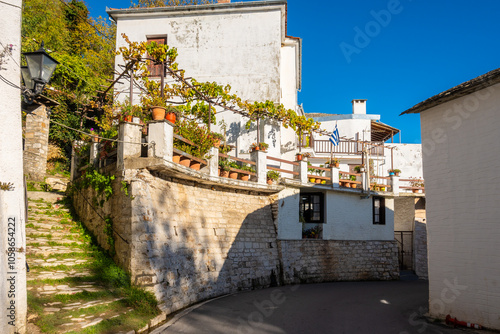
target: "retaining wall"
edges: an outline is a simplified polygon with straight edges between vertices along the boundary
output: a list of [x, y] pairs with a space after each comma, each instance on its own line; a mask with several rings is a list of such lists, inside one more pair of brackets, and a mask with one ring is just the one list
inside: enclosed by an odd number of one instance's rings
[[[153, 175], [145, 169], [126, 171], [125, 179], [130, 183], [130, 198], [119, 191], [120, 179], [115, 180], [115, 195], [99, 209], [101, 217], [110, 216], [113, 221], [113, 227], [127, 242], [122, 241], [115, 233], [116, 254], [114, 259], [131, 274], [132, 281], [152, 291], [162, 303], [161, 307], [167, 314], [199, 301], [241, 290], [269, 287], [282, 284], [347, 280], [385, 280], [398, 278], [397, 245], [390, 241], [277, 240], [277, 228], [275, 222], [280, 207], [276, 205], [277, 195], [205, 185], [158, 174]], [[75, 193], [74, 200], [76, 210], [97, 238], [100, 244], [107, 248], [107, 236], [104, 232], [104, 222], [90, 206], [93, 190], [87, 190]]]

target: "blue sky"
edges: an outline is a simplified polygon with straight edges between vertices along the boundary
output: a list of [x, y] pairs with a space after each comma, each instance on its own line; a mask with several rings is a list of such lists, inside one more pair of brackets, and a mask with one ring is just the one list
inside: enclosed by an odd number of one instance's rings
[[[351, 113], [351, 99], [367, 99], [367, 113], [381, 114], [381, 121], [402, 130], [402, 143], [420, 143], [420, 124], [418, 115], [398, 116], [401, 112], [430, 97], [463, 82], [500, 67], [500, 39], [498, 35], [500, 28], [500, 0], [471, 0], [368, 0], [344, 1], [328, 0], [307, 1], [301, 0], [288, 0], [288, 35], [303, 38], [302, 79], [302, 89], [299, 95], [299, 103], [303, 103], [306, 112]], [[107, 17], [104, 7], [125, 8], [130, 6], [130, 0], [86, 0], [93, 17], [101, 15]]]

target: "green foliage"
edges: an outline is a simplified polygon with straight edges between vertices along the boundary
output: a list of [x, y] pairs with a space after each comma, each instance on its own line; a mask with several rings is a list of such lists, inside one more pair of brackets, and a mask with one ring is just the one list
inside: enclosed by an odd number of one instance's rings
[[82, 188], [92, 187], [95, 191], [97, 195], [94, 199], [94, 204], [98, 206], [103, 206], [104, 202], [110, 198], [113, 193], [112, 183], [115, 179], [114, 175], [109, 176], [102, 174], [98, 171], [89, 167], [86, 171], [82, 178], [81, 185]]
[[196, 146], [189, 145], [177, 139], [174, 139], [174, 147], [199, 158], [203, 158], [215, 144], [217, 140], [208, 129], [205, 125], [204, 127], [194, 120], [183, 119], [176, 121], [175, 133], [193, 142]]
[[109, 248], [109, 252], [110, 256], [114, 256], [116, 254], [115, 245], [115, 240], [113, 232], [113, 222], [111, 217], [107, 216], [106, 218], [105, 216], [105, 225], [104, 230], [103, 230], [107, 237], [107, 241]]
[[[102, 90], [101, 85], [107, 85], [106, 78], [113, 78], [114, 64], [114, 58], [115, 24], [100, 18], [96, 20], [88, 16], [89, 12], [84, 2], [76, 0], [67, 1], [51, 0], [24, 0], [23, 4], [22, 23], [22, 34], [23, 38], [22, 53], [36, 50], [40, 47], [40, 43], [44, 40], [46, 49], [59, 63], [49, 84], [55, 90], [45, 90], [44, 94], [57, 101], [60, 105], [52, 109], [51, 120], [61, 123], [72, 128], [85, 130], [96, 125], [93, 122], [82, 118], [81, 111], [94, 102], [93, 96], [97, 95], [97, 90]], [[66, 149], [66, 154], [70, 154], [70, 145], [73, 140], [80, 139], [80, 134], [53, 123], [50, 125], [49, 140], [58, 146]], [[87, 116], [91, 117], [99, 117], [98, 113], [88, 111]]]
[[267, 172], [267, 178], [271, 180], [276, 181], [279, 179], [280, 175], [280, 173], [276, 171], [271, 170]]
[[230, 163], [228, 159], [224, 158], [219, 158], [218, 164], [221, 169], [225, 171], [229, 171], [230, 169]]

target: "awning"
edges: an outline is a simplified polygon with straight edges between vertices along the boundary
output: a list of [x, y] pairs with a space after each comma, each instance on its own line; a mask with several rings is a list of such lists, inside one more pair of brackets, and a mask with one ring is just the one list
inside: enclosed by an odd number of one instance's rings
[[383, 123], [375, 121], [372, 120], [371, 125], [371, 141], [381, 142], [385, 142], [393, 136], [400, 132], [400, 130]]

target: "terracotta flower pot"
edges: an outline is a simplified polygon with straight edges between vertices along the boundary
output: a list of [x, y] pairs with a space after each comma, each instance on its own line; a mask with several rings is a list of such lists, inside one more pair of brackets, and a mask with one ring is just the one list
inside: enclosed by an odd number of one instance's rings
[[226, 171], [222, 169], [220, 171], [220, 176], [223, 177], [229, 177], [229, 171]]
[[194, 160], [192, 160], [189, 166], [192, 169], [196, 170], [200, 170], [201, 166], [201, 163], [198, 162]]
[[353, 189], [357, 188], [357, 184], [353, 183], [352, 185], [351, 183], [351, 188], [355, 188]]
[[341, 164], [337, 163], [334, 163], [334, 167], [339, 168], [339, 165]]
[[241, 172], [240, 177], [240, 179], [243, 181], [248, 181], [250, 176], [249, 174], [242, 174]]
[[395, 175], [396, 176], [400, 176], [400, 172], [396, 172]]
[[320, 180], [319, 178], [315, 180], [315, 183], [321, 183], [321, 178]]
[[229, 178], [233, 179], [237, 179], [238, 177], [238, 172], [230, 171], [229, 172]]
[[271, 179], [267, 179], [267, 183], [268, 185], [272, 185], [273, 184], [273, 180]]
[[166, 119], [172, 123], [174, 123], [175, 125], [176, 119], [176, 114], [173, 112], [167, 112], [165, 118]]
[[419, 193], [419, 189], [412, 189], [412, 192], [415, 193]]
[[165, 119], [165, 115], [166, 109], [162, 107], [157, 106], [153, 106], [151, 107], [153, 120], [161, 120]]
[[296, 161], [302, 161], [303, 156], [301, 154], [297, 154], [299, 155], [296, 155]]
[[183, 156], [180, 157], [180, 161], [179, 163], [184, 166], [187, 167], [189, 167], [191, 163], [191, 159]]
[[345, 187], [350, 188], [351, 188], [351, 184], [349, 182], [345, 182]]
[[173, 162], [178, 163], [180, 162], [181, 155], [177, 154], [174, 153], [172, 159]]

